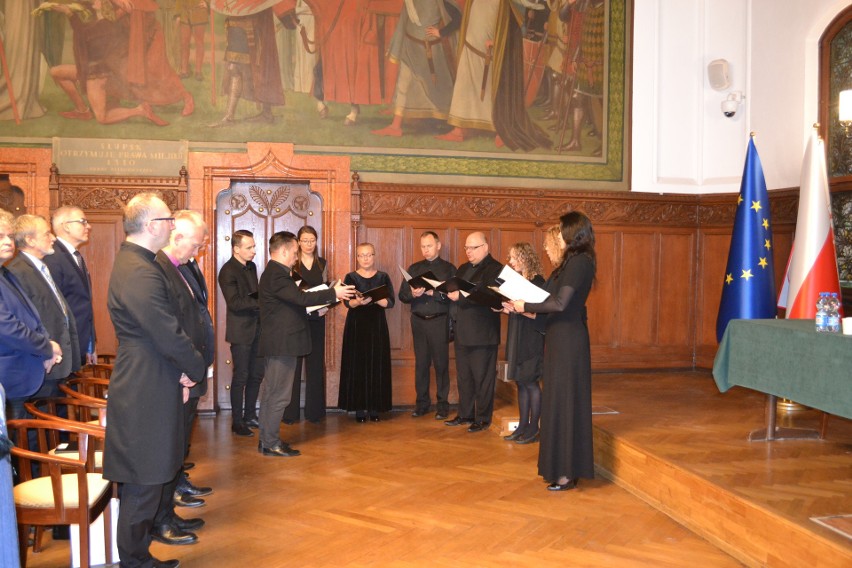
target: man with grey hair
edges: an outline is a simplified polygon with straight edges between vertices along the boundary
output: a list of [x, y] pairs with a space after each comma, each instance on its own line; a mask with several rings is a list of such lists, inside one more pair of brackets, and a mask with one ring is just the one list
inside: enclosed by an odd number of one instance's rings
[[24, 417], [24, 401], [40, 388], [46, 372], [51, 371], [54, 364], [62, 359], [62, 352], [59, 344], [51, 340], [48, 332], [42, 324], [37, 309], [29, 299], [17, 279], [3, 264], [14, 256], [15, 250], [13, 235], [14, 218], [11, 213], [0, 208], [0, 383], [6, 391], [9, 419]]
[[65, 298], [76, 321], [80, 352], [83, 365], [97, 363], [91, 280], [85, 260], [79, 251], [79, 247], [88, 242], [91, 226], [83, 210], [75, 206], [62, 206], [53, 213], [52, 222], [53, 231], [56, 238], [54, 245], [55, 252], [44, 259], [57, 286]]
[[23, 290], [38, 310], [39, 316], [51, 339], [58, 343], [64, 355], [45, 376], [44, 382], [40, 388], [33, 396], [37, 398], [58, 397], [62, 395], [59, 385], [73, 372], [79, 369], [81, 364], [75, 319], [64, 297], [54, 281], [48, 268], [43, 260], [54, 253], [54, 237], [46, 220], [40, 216], [25, 214], [16, 219], [14, 229], [15, 244], [19, 252], [16, 257], [9, 262], [7, 267], [18, 280]]
[[109, 422], [104, 455], [104, 478], [122, 484], [118, 522], [117, 541], [122, 567], [179, 566], [177, 559], [163, 562], [153, 558], [149, 551], [153, 521], [158, 509], [164, 486], [178, 476], [184, 456], [183, 404], [188, 398], [188, 389], [205, 378], [207, 367], [204, 357], [181, 326], [177, 315], [181, 307], [172, 292], [168, 278], [155, 258], [156, 252], [168, 244], [174, 221], [168, 206], [154, 193], [142, 193], [131, 199], [124, 209], [124, 229], [127, 236], [116, 257], [109, 284], [107, 304], [118, 342], [118, 351], [111, 380], [108, 407]]

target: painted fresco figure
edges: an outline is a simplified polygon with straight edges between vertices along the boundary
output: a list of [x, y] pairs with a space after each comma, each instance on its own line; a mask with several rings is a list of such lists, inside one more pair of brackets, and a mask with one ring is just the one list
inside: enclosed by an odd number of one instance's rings
[[[41, 18], [33, 18], [30, 13], [40, 4], [40, 0], [7, 0], [3, 13], [5, 25], [0, 36], [0, 44], [5, 52], [5, 58], [8, 69], [0, 69], [0, 120], [35, 118], [44, 116], [44, 110], [39, 101], [39, 87], [41, 56], [39, 49], [44, 33], [44, 23]], [[12, 89], [7, 84], [3, 71], [8, 72]]]
[[402, 124], [404, 119], [432, 118], [442, 120], [447, 120], [451, 101], [455, 70], [455, 45], [456, 33], [460, 25], [461, 13], [453, 3], [445, 0], [406, 0], [389, 49], [389, 60], [400, 63], [394, 96], [394, 117], [390, 126], [371, 132], [376, 135], [397, 137], [402, 135]]
[[162, 126], [168, 123], [154, 113], [148, 101], [144, 101], [135, 107], [129, 108], [116, 105], [111, 99], [131, 98], [125, 78], [128, 61], [127, 38], [118, 19], [127, 16], [120, 10], [116, 10], [109, 1], [95, 0], [82, 5], [88, 10], [81, 11], [73, 10], [67, 5], [52, 4], [51, 9], [68, 16], [73, 35], [74, 64], [62, 64], [50, 68], [50, 75], [75, 106], [73, 110], [60, 112], [60, 116], [70, 119], [87, 120], [94, 118], [101, 124], [112, 124], [124, 121], [135, 116], [143, 116], [155, 124]]
[[[537, 147], [549, 148], [551, 144], [546, 134], [531, 121], [524, 106], [523, 79], [523, 49], [521, 27], [523, 20], [522, 8], [512, 0], [468, 0], [464, 11], [459, 42], [460, 48], [459, 63], [448, 122], [455, 128], [447, 134], [436, 136], [440, 140], [459, 142], [464, 141], [467, 131], [478, 130], [496, 133], [495, 144], [499, 147], [506, 145], [509, 149], [529, 151]], [[542, 6], [523, 0], [523, 7], [534, 9]]]
[[221, 120], [210, 125], [214, 127], [223, 126], [234, 123], [237, 104], [241, 98], [255, 102], [261, 106], [260, 113], [245, 120], [273, 123], [272, 106], [280, 106], [285, 104], [275, 37], [275, 26], [274, 19], [280, 5], [287, 4], [283, 2], [277, 5], [252, 14], [243, 16], [229, 16], [225, 22], [227, 45], [224, 57], [227, 67], [222, 86], [228, 98], [225, 114]]
[[202, 68], [205, 54], [205, 32], [209, 24], [209, 3], [205, 0], [176, 0], [175, 5], [179, 28], [180, 78], [187, 78], [191, 75], [189, 65], [191, 41], [194, 41], [195, 50], [194, 69], [194, 78], [199, 81], [203, 80]]

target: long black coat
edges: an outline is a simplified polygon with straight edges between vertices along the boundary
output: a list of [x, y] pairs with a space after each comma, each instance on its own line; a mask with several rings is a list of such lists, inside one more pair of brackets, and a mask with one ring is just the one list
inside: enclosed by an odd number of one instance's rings
[[254, 263], [250, 261], [244, 266], [233, 256], [222, 266], [218, 275], [219, 286], [227, 306], [226, 321], [226, 341], [232, 344], [251, 344], [254, 340], [259, 320], [259, 303], [257, 297], [250, 296], [258, 291], [258, 280], [256, 267]]
[[[470, 301], [462, 296], [455, 303], [455, 309], [450, 312], [455, 321], [455, 341], [457, 345], [468, 346], [478, 346], [499, 345], [501, 320], [499, 312], [495, 312], [490, 308]], [[472, 283], [482, 286], [492, 285], [501, 272], [503, 265], [489, 254], [475, 267], [469, 262], [462, 264], [458, 269], [456, 275]]]
[[43, 325], [47, 330], [52, 340], [57, 342], [61, 346], [63, 356], [61, 362], [54, 365], [50, 373], [45, 376], [45, 380], [59, 380], [67, 377], [81, 367], [81, 357], [76, 325], [74, 316], [67, 302], [63, 303], [68, 315], [67, 326], [63, 307], [40, 271], [26, 255], [19, 252], [17, 256], [8, 263], [7, 267], [17, 278], [21, 286], [38, 311]]
[[185, 448], [182, 391], [179, 381], [182, 373], [197, 382], [205, 379], [207, 366], [201, 353], [195, 349], [190, 338], [180, 326], [176, 315], [179, 311], [178, 303], [171, 293], [167, 276], [155, 260], [155, 254], [133, 243], [124, 241], [116, 257], [109, 285], [108, 308], [118, 341], [117, 357], [110, 383], [104, 464], [104, 477], [110, 480], [145, 485], [162, 484], [174, 478], [183, 461]]
[[260, 280], [258, 291], [259, 295], [261, 320], [261, 331], [258, 355], [263, 356], [303, 356], [311, 352], [312, 348], [306, 307], [334, 302], [337, 298], [334, 289], [312, 292], [306, 292], [299, 289], [292, 277], [290, 268], [272, 259], [268, 264]]

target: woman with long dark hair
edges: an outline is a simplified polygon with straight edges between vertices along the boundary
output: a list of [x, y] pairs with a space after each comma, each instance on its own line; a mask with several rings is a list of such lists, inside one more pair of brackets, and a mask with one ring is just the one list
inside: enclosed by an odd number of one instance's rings
[[561, 235], [566, 247], [561, 263], [549, 278], [546, 289], [551, 295], [542, 303], [513, 302], [513, 306], [516, 312], [546, 313], [545, 340], [544, 383], [538, 473], [549, 483], [548, 490], [561, 491], [575, 488], [580, 477], [592, 479], [594, 475], [594, 464], [592, 439], [591, 368], [590, 344], [585, 303], [594, 280], [596, 271], [595, 238], [591, 222], [585, 214], [573, 210], [560, 218]]
[[[324, 364], [325, 350], [325, 316], [329, 308], [322, 308], [308, 315], [312, 346], [311, 354], [299, 358], [296, 368], [291, 401], [285, 410], [283, 417], [285, 423], [299, 422], [302, 372], [303, 364], [305, 368], [305, 398], [304, 411], [305, 419], [313, 423], [319, 423], [326, 415], [325, 370]], [[328, 268], [326, 260], [318, 255], [318, 235], [314, 228], [306, 225], [300, 228], [297, 233], [299, 253], [293, 272], [297, 273], [294, 278], [301, 279], [300, 288], [307, 289], [328, 282]]]

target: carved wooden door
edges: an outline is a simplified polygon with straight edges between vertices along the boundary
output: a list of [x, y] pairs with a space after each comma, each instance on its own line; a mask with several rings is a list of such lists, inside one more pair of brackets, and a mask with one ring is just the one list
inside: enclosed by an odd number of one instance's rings
[[[317, 251], [323, 250], [322, 209], [322, 197], [311, 190], [308, 180], [244, 179], [233, 179], [229, 187], [218, 194], [216, 201], [216, 274], [232, 255], [231, 235], [237, 230], [248, 230], [254, 234], [257, 254], [254, 260], [258, 269], [258, 277], [262, 274], [268, 260], [268, 239], [277, 231], [289, 231], [295, 234], [302, 226], [311, 225], [318, 233]], [[225, 340], [225, 332], [227, 307], [217, 285], [216, 304], [216, 378], [219, 408], [230, 408], [230, 398], [229, 393], [232, 374], [232, 363], [229, 344]]]

